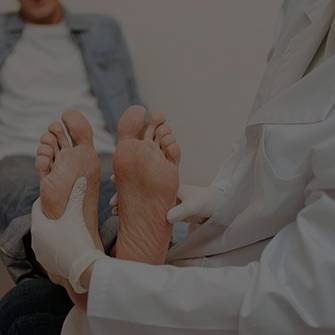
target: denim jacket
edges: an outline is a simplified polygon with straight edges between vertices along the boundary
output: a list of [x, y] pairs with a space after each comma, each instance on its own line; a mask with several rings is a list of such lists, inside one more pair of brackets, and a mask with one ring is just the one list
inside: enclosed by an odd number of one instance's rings
[[[112, 18], [99, 15], [85, 14], [87, 15], [75, 15], [65, 10], [65, 20], [68, 26], [74, 42], [79, 48], [81, 52], [87, 72], [92, 91], [98, 101], [99, 107], [103, 114], [107, 127], [110, 132], [114, 133], [116, 129], [117, 121], [125, 110], [131, 105], [141, 103], [138, 94], [132, 64], [129, 53], [120, 28], [116, 21]], [[0, 15], [0, 71], [7, 58], [13, 50], [20, 38], [25, 24], [18, 13], [10, 13], [8, 14]]]

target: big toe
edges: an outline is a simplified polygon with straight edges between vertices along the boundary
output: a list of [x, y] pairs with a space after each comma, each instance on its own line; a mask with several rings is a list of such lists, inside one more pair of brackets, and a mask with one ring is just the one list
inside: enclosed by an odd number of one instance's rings
[[81, 112], [74, 110], [70, 110], [62, 113], [62, 120], [72, 140], [74, 145], [85, 144], [89, 145], [93, 145], [93, 131], [91, 126], [89, 122], [86, 118]]
[[119, 121], [118, 126], [118, 137], [119, 141], [130, 139], [140, 139], [142, 133], [145, 127], [146, 119], [146, 111], [144, 107], [135, 105], [137, 106], [132, 106], [128, 108], [126, 112], [125, 111]]

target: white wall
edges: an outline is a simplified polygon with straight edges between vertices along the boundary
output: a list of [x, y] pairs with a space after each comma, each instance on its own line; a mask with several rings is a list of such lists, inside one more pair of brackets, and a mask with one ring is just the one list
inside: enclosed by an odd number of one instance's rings
[[[273, 22], [282, 0], [149, 0], [63, 0], [64, 4], [76, 11], [90, 11], [113, 15], [122, 23], [133, 55], [142, 95], [152, 111], [162, 111], [167, 114], [183, 148], [184, 158], [182, 168], [182, 177], [184, 181], [202, 184], [209, 182], [230, 150], [232, 142], [239, 137], [265, 65], [266, 54], [272, 37]], [[1, 0], [1, 12], [14, 7], [16, 0]]]

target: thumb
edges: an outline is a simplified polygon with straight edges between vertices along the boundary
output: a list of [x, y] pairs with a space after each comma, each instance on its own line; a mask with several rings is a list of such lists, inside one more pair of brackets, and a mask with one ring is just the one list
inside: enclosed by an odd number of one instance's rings
[[189, 197], [190, 195], [194, 194], [195, 190], [195, 187], [190, 185], [185, 184], [181, 184], [178, 191], [178, 197], [180, 200], [184, 200], [184, 199]]
[[47, 219], [42, 210], [41, 201], [41, 200], [42, 199], [38, 198], [33, 205], [32, 210], [32, 229], [39, 223], [43, 222]]
[[68, 213], [74, 213], [77, 215], [82, 215], [83, 213], [83, 204], [86, 193], [87, 187], [87, 180], [85, 177], [82, 177], [78, 178], [73, 187], [71, 194], [69, 198], [65, 215]]
[[183, 203], [181, 203], [181, 204], [171, 209], [167, 214], [167, 220], [170, 224], [174, 224], [181, 221], [185, 220], [189, 215]]

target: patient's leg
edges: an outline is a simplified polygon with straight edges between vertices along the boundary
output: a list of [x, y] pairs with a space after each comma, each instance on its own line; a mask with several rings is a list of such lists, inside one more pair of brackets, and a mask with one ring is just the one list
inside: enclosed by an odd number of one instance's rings
[[[118, 193], [119, 229], [116, 247], [116, 257], [122, 259], [143, 262], [153, 264], [164, 264], [173, 228], [167, 223], [166, 218], [167, 211], [175, 205], [178, 186], [178, 167], [180, 159], [180, 149], [169, 129], [164, 125], [164, 121], [159, 114], [153, 115], [154, 120], [144, 133], [140, 134], [144, 126], [144, 111], [140, 108], [131, 108], [121, 120], [119, 127], [119, 141], [116, 152], [113, 158], [113, 163]], [[155, 139], [155, 133], [160, 135]], [[144, 140], [140, 139], [143, 135]]]
[[93, 139], [92, 128], [86, 119], [80, 112], [73, 111], [63, 113], [62, 119], [72, 140], [74, 146], [72, 147], [63, 129], [61, 123], [56, 122], [51, 125], [48, 132], [41, 137], [41, 143], [37, 151], [36, 166], [41, 178], [40, 185], [40, 195], [43, 210], [46, 216], [52, 219], [56, 219], [62, 216], [65, 210], [70, 193], [76, 180], [81, 176], [86, 176], [88, 184], [87, 191], [84, 202], [84, 216], [89, 230], [96, 243], [97, 247], [102, 250], [102, 245], [98, 231], [98, 205], [100, 181], [101, 170], [99, 161], [93, 146]]

